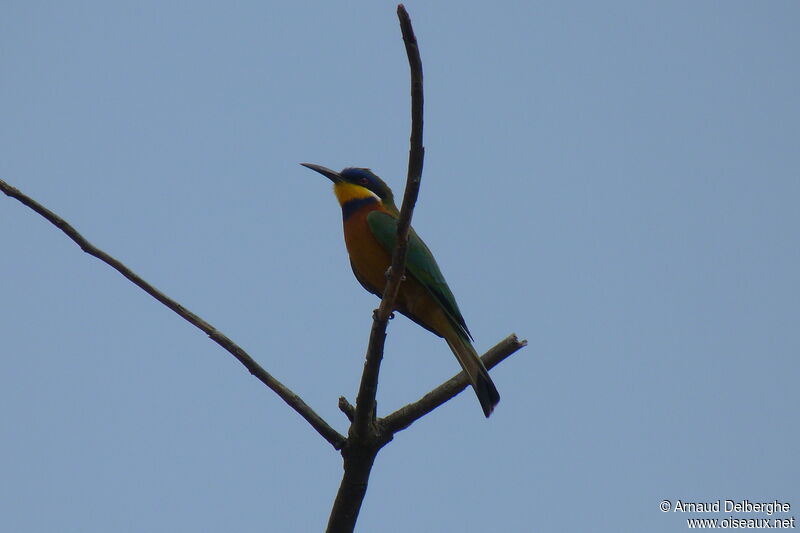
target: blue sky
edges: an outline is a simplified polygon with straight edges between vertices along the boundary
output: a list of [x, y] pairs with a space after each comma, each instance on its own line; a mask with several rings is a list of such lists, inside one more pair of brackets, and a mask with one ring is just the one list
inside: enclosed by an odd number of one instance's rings
[[[552, 2], [408, 2], [425, 68], [425, 170], [413, 225], [434, 251], [481, 351], [514, 331], [531, 344], [491, 372], [503, 400], [487, 422], [472, 394], [463, 394], [401, 434], [378, 456], [358, 531], [684, 531], [688, 514], [659, 512], [659, 501], [788, 501], [798, 515], [800, 252], [800, 101], [798, 7], [795, 2]], [[354, 399], [375, 300], [352, 279], [341, 235], [339, 209], [326, 180], [297, 163], [370, 167], [401, 193], [407, 157], [409, 126], [408, 70], [393, 3], [6, 2], [0, 10], [0, 176], [66, 218], [84, 235], [231, 337], [343, 433], [347, 426], [335, 403], [340, 394]], [[310, 427], [215, 344], [106, 266], [86, 255], [32, 211], [0, 197], [2, 370], [0, 384], [0, 530], [20, 532], [322, 531], [341, 475], [341, 459]], [[378, 399], [383, 415], [413, 400], [458, 370], [445, 343], [402, 317], [391, 322]]]

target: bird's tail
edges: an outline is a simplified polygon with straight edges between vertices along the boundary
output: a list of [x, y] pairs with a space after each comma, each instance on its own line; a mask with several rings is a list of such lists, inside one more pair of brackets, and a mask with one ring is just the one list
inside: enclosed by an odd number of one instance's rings
[[455, 332], [451, 335], [447, 335], [445, 339], [459, 362], [462, 368], [467, 375], [481, 405], [484, 415], [488, 418], [501, 398], [489, 375], [488, 371], [470, 342]]

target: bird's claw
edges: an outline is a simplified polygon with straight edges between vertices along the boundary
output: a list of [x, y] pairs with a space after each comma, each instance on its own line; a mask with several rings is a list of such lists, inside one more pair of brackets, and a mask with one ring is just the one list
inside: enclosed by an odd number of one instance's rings
[[[392, 273], [392, 269], [391, 265], [390, 265], [385, 272], [385, 276], [388, 280], [390, 278]], [[406, 280], [406, 276], [405, 273], [404, 273], [400, 280], [401, 282]]]

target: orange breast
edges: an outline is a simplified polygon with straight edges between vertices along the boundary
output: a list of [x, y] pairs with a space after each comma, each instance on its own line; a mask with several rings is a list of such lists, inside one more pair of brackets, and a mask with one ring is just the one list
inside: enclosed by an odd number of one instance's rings
[[375, 205], [369, 205], [351, 214], [344, 222], [344, 237], [351, 263], [356, 275], [361, 282], [371, 286], [367, 289], [376, 292], [382, 292], [386, 282], [385, 273], [391, 264], [391, 257], [375, 238], [372, 233], [367, 222], [366, 218], [369, 213], [380, 208]]
[[[375, 205], [369, 205], [351, 214], [344, 223], [344, 234], [346, 245], [354, 272], [359, 281], [371, 292], [381, 295], [386, 284], [385, 274], [391, 263], [391, 256], [373, 236], [366, 219], [367, 215], [374, 210], [382, 208]], [[406, 279], [401, 283], [395, 307], [399, 311], [424, 327], [440, 336], [448, 336], [452, 327], [445, 312], [424, 286], [406, 272]]]

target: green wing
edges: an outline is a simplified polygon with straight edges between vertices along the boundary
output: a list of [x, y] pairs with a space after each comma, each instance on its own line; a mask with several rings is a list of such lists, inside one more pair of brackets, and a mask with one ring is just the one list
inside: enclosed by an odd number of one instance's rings
[[[406, 266], [407, 271], [429, 291], [441, 305], [454, 323], [468, 338], [473, 339], [456, 303], [455, 298], [437, 264], [432, 253], [412, 227], [409, 232], [408, 247]], [[381, 245], [385, 249], [391, 254], [396, 244], [398, 220], [393, 216], [387, 213], [379, 211], [372, 211], [367, 217], [367, 222], [373, 234]]]

